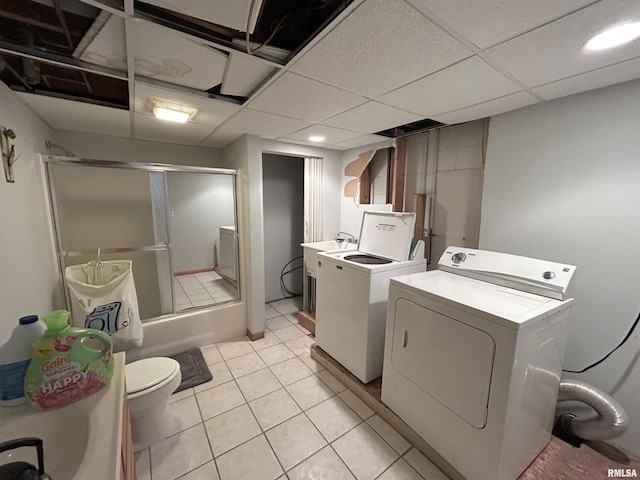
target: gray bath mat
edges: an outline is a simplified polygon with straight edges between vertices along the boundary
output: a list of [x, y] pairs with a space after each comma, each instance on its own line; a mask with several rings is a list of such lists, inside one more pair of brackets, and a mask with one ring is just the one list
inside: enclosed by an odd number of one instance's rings
[[208, 367], [201, 351], [199, 348], [196, 348], [169, 356], [180, 363], [181, 377], [182, 379], [180, 384], [174, 393], [205, 383], [212, 380], [212, 375]]

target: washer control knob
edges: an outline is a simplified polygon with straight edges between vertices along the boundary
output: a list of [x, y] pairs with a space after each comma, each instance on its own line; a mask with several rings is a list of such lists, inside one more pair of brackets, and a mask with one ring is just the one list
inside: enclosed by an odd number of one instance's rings
[[454, 263], [454, 264], [458, 264], [464, 262], [466, 258], [466, 254], [462, 253], [463, 252], [460, 252], [453, 254], [451, 258]]
[[542, 275], [543, 278], [547, 280], [551, 280], [551, 279], [555, 278], [555, 273], [551, 271], [545, 271]]

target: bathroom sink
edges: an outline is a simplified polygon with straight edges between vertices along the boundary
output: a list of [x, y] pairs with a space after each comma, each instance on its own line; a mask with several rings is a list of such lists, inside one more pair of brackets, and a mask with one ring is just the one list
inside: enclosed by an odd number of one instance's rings
[[[36, 413], [30, 415], [20, 416], [3, 417], [0, 432], [0, 442], [23, 437], [37, 437], [43, 440], [44, 450], [44, 460], [45, 471], [54, 478], [73, 478], [74, 473], [78, 470], [85, 455], [86, 445], [82, 442], [72, 444], [68, 439], [87, 438], [89, 433], [89, 420], [86, 412], [80, 411], [68, 416], [40, 414]], [[37, 466], [37, 457], [35, 448], [24, 447], [16, 450], [11, 450], [0, 453], [0, 465], [18, 461], [24, 461]]]
[[314, 242], [301, 244], [302, 247], [322, 252], [326, 251], [339, 250], [344, 250], [357, 249], [357, 243], [344, 242], [340, 243], [333, 240], [327, 240], [329, 241]]
[[339, 250], [357, 250], [357, 243], [343, 242], [339, 243], [334, 240], [329, 240], [327, 241], [306, 243], [302, 243], [304, 255], [304, 264], [309, 275], [315, 277], [317, 262], [317, 253], [321, 252]]
[[[43, 440], [45, 470], [53, 479], [76, 480], [84, 479], [111, 480], [120, 478], [120, 458], [124, 386], [123, 370], [124, 354], [115, 354], [114, 359], [114, 375], [109, 386], [94, 394], [60, 408], [39, 412], [34, 411], [28, 404], [12, 407], [0, 407], [0, 442], [23, 437], [37, 437]], [[19, 449], [7, 451], [0, 453], [0, 465], [23, 460], [34, 465], [38, 464], [35, 448], [24, 447]]]

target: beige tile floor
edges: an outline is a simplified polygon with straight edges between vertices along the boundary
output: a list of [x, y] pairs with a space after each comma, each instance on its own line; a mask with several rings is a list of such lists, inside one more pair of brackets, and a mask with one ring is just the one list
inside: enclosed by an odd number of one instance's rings
[[230, 282], [223, 278], [217, 272], [201, 272], [203, 273], [181, 275], [175, 276], [173, 281], [175, 297], [176, 302], [175, 307], [175, 311], [182, 311], [193, 307], [213, 305], [230, 301], [235, 300], [237, 296], [237, 288]]
[[436, 467], [309, 355], [313, 337], [296, 322], [300, 299], [288, 299], [265, 305], [266, 327], [264, 339], [253, 342], [240, 338], [202, 348], [213, 377], [212, 381], [173, 395], [170, 406], [177, 420], [174, 433], [162, 442], [136, 454], [137, 480], [299, 480], [306, 479], [323, 480], [374, 480], [438, 480], [447, 478]]

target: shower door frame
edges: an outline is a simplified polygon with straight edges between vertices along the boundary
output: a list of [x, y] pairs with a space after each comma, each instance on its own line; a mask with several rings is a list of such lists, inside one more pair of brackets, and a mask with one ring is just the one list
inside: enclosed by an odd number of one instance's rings
[[[165, 222], [167, 226], [167, 242], [158, 244], [139, 247], [100, 249], [101, 253], [107, 254], [158, 251], [167, 251], [169, 262], [169, 266], [172, 307], [173, 312], [141, 320], [143, 323], [170, 317], [186, 311], [177, 312], [175, 307], [176, 301], [173, 280], [174, 271], [173, 266], [171, 241], [169, 223], [169, 207], [167, 199], [167, 172], [187, 172], [230, 175], [232, 177], [233, 191], [234, 221], [236, 232], [235, 239], [236, 247], [237, 291], [236, 303], [242, 300], [242, 291], [240, 287], [242, 279], [240, 267], [238, 209], [238, 173], [237, 169], [175, 165], [171, 164], [136, 162], [121, 162], [117, 161], [66, 157], [40, 154], [44, 167], [49, 200], [52, 225], [56, 246], [56, 252], [65, 301], [67, 308], [71, 303], [69, 290], [65, 280], [66, 257], [94, 255], [98, 250], [89, 250], [67, 251], [62, 249], [62, 235], [59, 228], [60, 220], [55, 188], [49, 168], [50, 165], [87, 166], [107, 168], [127, 169], [151, 172], [159, 172], [163, 174], [164, 190], [165, 194], [164, 205]], [[212, 304], [207, 306], [193, 307], [190, 311], [215, 307], [221, 304]], [[232, 302], [225, 302], [224, 305]]]

